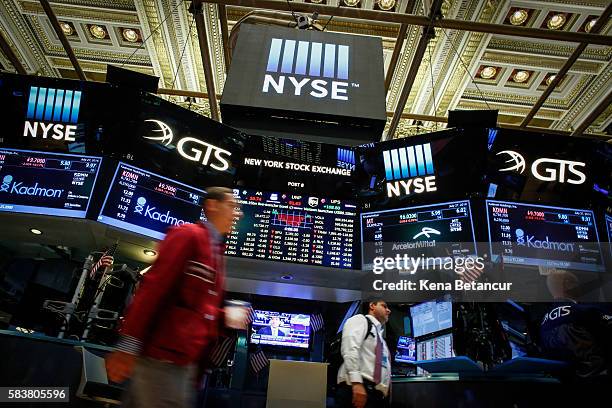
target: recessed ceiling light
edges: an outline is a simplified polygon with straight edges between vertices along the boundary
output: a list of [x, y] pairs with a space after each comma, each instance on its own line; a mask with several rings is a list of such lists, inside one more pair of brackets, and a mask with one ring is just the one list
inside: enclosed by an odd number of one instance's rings
[[347, 6], [352, 7], [357, 6], [355, 5], [359, 4], [360, 0], [343, 0], [343, 1]]
[[395, 6], [396, 0], [379, 0], [378, 3], [379, 7], [383, 10], [386, 11], [390, 10]]
[[597, 22], [597, 18], [593, 18], [595, 19], [592, 19], [587, 23], [585, 27], [585, 31], [589, 34]]
[[552, 74], [554, 75], [549, 76], [546, 80], [546, 84], [549, 85], [555, 80], [556, 76], [556, 75]]
[[139, 37], [137, 31], [133, 29], [129, 28], [125, 29], [123, 29], [122, 34], [125, 40], [129, 42], [134, 42], [138, 41]]
[[35, 228], [31, 228], [30, 231], [32, 234], [37, 235], [41, 235], [43, 232], [40, 230]]
[[106, 36], [106, 31], [102, 26], [96, 25], [91, 25], [89, 29], [90, 29], [91, 34], [96, 38], [100, 39], [104, 39]]
[[515, 73], [513, 77], [513, 80], [518, 83], [523, 83], [529, 79], [530, 75], [530, 73], [526, 71], [522, 70], [520, 70]]
[[497, 69], [496, 68], [491, 66], [486, 66], [488, 67], [483, 68], [480, 73], [481, 78], [485, 79], [489, 79], [493, 78], [496, 74], [497, 73]]
[[510, 23], [513, 25], [520, 25], [524, 23], [527, 19], [528, 18], [528, 14], [527, 10], [523, 9], [519, 9], [514, 12], [510, 17]]
[[156, 251], [150, 249], [146, 249], [142, 251], [144, 252], [144, 254], [148, 256], [150, 256], [152, 257], [157, 255]]
[[563, 14], [559, 13], [552, 16], [547, 22], [547, 26], [549, 29], [556, 30], [562, 28], [566, 21], [566, 16]]
[[293, 276], [288, 274], [286, 275], [281, 276], [282, 281], [283, 280], [288, 280], [286, 281], [293, 280]]
[[61, 22], [60, 25], [61, 28], [64, 34], [68, 36], [72, 35], [74, 33], [74, 29], [73, 28], [69, 23], [65, 22]]

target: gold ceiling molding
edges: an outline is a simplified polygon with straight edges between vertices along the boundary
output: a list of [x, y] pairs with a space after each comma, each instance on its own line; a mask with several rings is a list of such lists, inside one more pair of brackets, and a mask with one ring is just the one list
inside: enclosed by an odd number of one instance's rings
[[[23, 56], [19, 50], [15, 45], [15, 44], [10, 36], [4, 28], [0, 26], [0, 32], [7, 42], [9, 46], [15, 55], [27, 71], [29, 67], [30, 71], [32, 69], [27, 62], [23, 57]], [[16, 70], [10, 61], [5, 56], [3, 52], [0, 52], [0, 55], [4, 63], [5, 69], [10, 70]]]
[[[489, 103], [494, 102], [501, 104], [510, 104], [530, 106], [533, 107], [539, 97], [539, 93], [532, 95], [520, 95], [503, 92], [499, 92], [483, 90], [480, 93], [477, 89], [467, 88], [463, 93], [462, 98], [480, 100], [484, 97]], [[549, 97], [545, 103], [548, 108], [564, 109], [568, 109], [571, 102], [571, 98], [561, 99], [553, 98]]]
[[[85, 22], [97, 22], [102, 21], [106, 23], [117, 23], [129, 25], [140, 25], [137, 16], [134, 12], [128, 12], [112, 10], [105, 8], [79, 8], [72, 6], [64, 6], [53, 3], [53, 10], [60, 21], [62, 18], [83, 20]], [[29, 14], [46, 15], [41, 5], [38, 1], [34, 2], [27, 0], [21, 0], [20, 5], [23, 13]]]
[[171, 68], [171, 76], [169, 77], [172, 81], [170, 85], [175, 88], [180, 88], [181, 78], [185, 84], [186, 82], [182, 71], [177, 74], [177, 67], [179, 67], [179, 60], [182, 49], [178, 41], [178, 36], [180, 32], [180, 28], [176, 29], [180, 23], [177, 24], [178, 14], [183, 11], [176, 7], [176, 3], [174, 1], [160, 0], [162, 7], [159, 14], [162, 19], [168, 17], [163, 25], [158, 32], [167, 31], [168, 37], [162, 36], [164, 43], [164, 48], [167, 52], [168, 57]]
[[[117, 63], [123, 62], [133, 51], [131, 48], [126, 48], [124, 53], [118, 52], [111, 50], [104, 50], [95, 48], [83, 48], [75, 44], [71, 44], [74, 52], [77, 58], [90, 59], [106, 62]], [[62, 45], [55, 44], [51, 42], [47, 34], [40, 24], [39, 17], [32, 15], [28, 15], [27, 17], [32, 27], [37, 33], [36, 37], [49, 55], [54, 56], [65, 56], [66, 53]], [[147, 56], [135, 54], [130, 61], [134, 65], [152, 65]]]
[[407, 72], [419, 39], [420, 33], [422, 32], [421, 27], [414, 26], [410, 26], [408, 30], [404, 45], [396, 66], [388, 92], [387, 107], [387, 111], [394, 111], [397, 105], [397, 101], [404, 83]]
[[[384, 24], [367, 21], [361, 22], [355, 19], [347, 20], [342, 20], [342, 18], [333, 18], [327, 27], [325, 31], [338, 32], [342, 32], [352, 34], [373, 35], [395, 39], [399, 31], [399, 25], [391, 23], [389, 24]], [[231, 29], [234, 23], [254, 9], [239, 8], [232, 6], [226, 6], [229, 29]], [[330, 16], [320, 16], [318, 20], [320, 25], [325, 26]]]
[[[149, 37], [148, 52], [154, 51], [158, 60], [161, 72], [161, 86], [168, 88], [172, 87], [171, 81], [173, 77], [173, 73], [163, 37], [159, 29]], [[153, 28], [157, 28], [161, 21], [158, 12], [155, 0], [136, 0], [141, 4], [146, 18], [147, 28], [147, 34], [142, 33], [147, 37]]]
[[[557, 71], [565, 64], [566, 59], [552, 58], [548, 57], [518, 54], [511, 54], [503, 52], [486, 51], [481, 60], [490, 64], [500, 63], [515, 66]], [[604, 62], [598, 62], [579, 60], [572, 65], [570, 72], [577, 72], [589, 74], [598, 74], [604, 65]]]
[[[506, 115], [519, 116], [523, 117], [527, 115], [532, 108], [529, 106], [522, 107], [518, 106], [511, 106], [503, 104], [498, 104], [489, 100], [489, 106], [493, 109], [498, 109], [501, 116], [502, 115]], [[484, 102], [476, 100], [471, 100], [461, 99], [455, 108], [471, 110], [489, 109]], [[535, 117], [540, 118], [545, 118], [553, 120], [559, 120], [563, 115], [563, 111], [544, 109], [545, 108], [539, 110]]]
[[[106, 73], [107, 69], [107, 64], [102, 62], [86, 61], [80, 61], [80, 64], [83, 70], [87, 72]], [[56, 57], [52, 56], [48, 58], [54, 66], [59, 69], [74, 69], [70, 61], [67, 57]], [[149, 67], [150, 68], [139, 66], [128, 66], [129, 69], [138, 72], [144, 73], [150, 75], [154, 75], [153, 69]]]
[[[17, 43], [12, 46], [20, 51], [16, 54], [22, 56], [26, 63], [25, 66], [33, 71], [42, 75], [53, 77], [59, 74], [49, 63], [46, 58], [44, 51], [38, 41], [35, 41], [35, 36], [32, 28], [27, 19], [26, 20], [16, 4], [13, 0], [5, 0], [0, 3], [0, 11], [4, 7], [7, 13], [4, 14], [9, 22], [8, 24], [12, 24], [16, 30], [7, 30], [14, 34], [17, 38]], [[32, 61], [29, 61], [26, 55], [28, 51], [35, 61], [37, 65], [33, 66]], [[7, 36], [7, 40], [12, 42], [11, 36]], [[18, 49], [23, 46], [26, 49]]]
[[[499, 38], [493, 37], [489, 43], [488, 49], [510, 51], [518, 53], [530, 53], [538, 55], [546, 55], [567, 58], [575, 51], [576, 45], [563, 42], [550, 42], [544, 43], [518, 39], [511, 39]], [[598, 61], [608, 61], [612, 56], [612, 47], [587, 47], [581, 55], [580, 59], [590, 59]]]
[[586, 131], [588, 133], [597, 132], [601, 132], [606, 131], [604, 127], [609, 118], [612, 116], [612, 105], [610, 105], [589, 127]]
[[581, 7], [604, 8], [609, 4], [609, 0], [580, 0], [579, 3], [575, 0], [538, 0], [533, 2], [534, 3], [541, 2], [539, 3], [560, 4], [566, 4], [572, 6], [580, 5]]
[[205, 9], [205, 17], [207, 18], [207, 22], [206, 26], [208, 30], [209, 50], [213, 70], [215, 74], [215, 81], [216, 93], [221, 93], [224, 85], [225, 77], [225, 69], [223, 44], [221, 36], [220, 20], [219, 18], [218, 7], [216, 4], [208, 3]]
[[582, 92], [574, 98], [573, 104], [567, 113], [563, 118], [556, 126], [556, 128], [564, 130], [569, 128], [571, 126], [578, 126], [575, 122], [577, 116], [588, 110], [592, 106], [596, 106], [599, 101], [598, 99], [592, 99], [603, 89], [610, 89], [612, 80], [612, 63], [609, 63], [605, 70], [591, 81], [587, 86], [581, 89]]
[[[133, 0], [104, 0], [105, 8], [116, 9], [130, 11], [136, 11], [135, 6]], [[97, 7], [100, 3], [100, 1], [86, 0], [53, 0], [53, 8], [57, 4], [64, 4], [76, 6], [90, 7]]]

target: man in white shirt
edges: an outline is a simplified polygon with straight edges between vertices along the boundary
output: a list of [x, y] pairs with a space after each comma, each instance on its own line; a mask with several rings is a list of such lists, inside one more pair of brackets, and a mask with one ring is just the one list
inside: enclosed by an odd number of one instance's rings
[[284, 337], [285, 333], [279, 328], [281, 321], [278, 316], [272, 316], [270, 319], [270, 325], [264, 327], [258, 331], [258, 334], [265, 335], [270, 335], [274, 337]]
[[338, 392], [336, 398], [336, 407], [341, 408], [382, 408], [390, 406], [388, 396], [391, 384], [391, 376], [390, 353], [383, 336], [383, 326], [388, 320], [390, 311], [385, 301], [381, 299], [376, 299], [368, 302], [367, 315], [358, 314], [345, 321], [342, 334], [341, 353], [344, 361], [339, 370], [337, 380], [338, 384]]

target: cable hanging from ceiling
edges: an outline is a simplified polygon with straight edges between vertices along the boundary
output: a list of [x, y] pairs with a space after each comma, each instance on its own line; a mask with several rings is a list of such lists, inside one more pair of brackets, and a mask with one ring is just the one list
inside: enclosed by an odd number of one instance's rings
[[121, 67], [128, 63], [140, 48], [144, 46], [147, 42], [162, 26], [168, 19], [171, 15], [175, 13], [178, 9], [186, 0], [181, 0], [165, 17], [149, 34], [120, 66]]

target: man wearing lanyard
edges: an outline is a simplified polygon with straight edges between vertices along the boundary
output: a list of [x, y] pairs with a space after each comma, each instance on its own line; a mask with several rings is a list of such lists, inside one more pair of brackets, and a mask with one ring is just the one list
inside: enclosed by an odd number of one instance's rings
[[391, 371], [389, 350], [383, 337], [383, 326], [388, 320], [390, 311], [385, 301], [381, 299], [376, 299], [368, 302], [368, 310], [366, 315], [356, 315], [347, 320], [343, 328], [342, 335], [341, 353], [344, 361], [339, 370], [337, 380], [338, 384], [338, 392], [335, 405], [339, 408], [382, 408], [390, 406], [388, 396], [391, 384]]
[[241, 215], [231, 189], [220, 187], [207, 188], [203, 210], [208, 221], [169, 228], [165, 238], [160, 244], [156, 261], [145, 275], [141, 284], [128, 308], [120, 330], [121, 335], [116, 351], [107, 356], [106, 363], [109, 378], [116, 383], [132, 378], [124, 400], [126, 406], [139, 408], [184, 407], [192, 408], [195, 391], [195, 377], [198, 363], [204, 359], [218, 337], [223, 319], [224, 281], [223, 236], [230, 233], [235, 216]]

